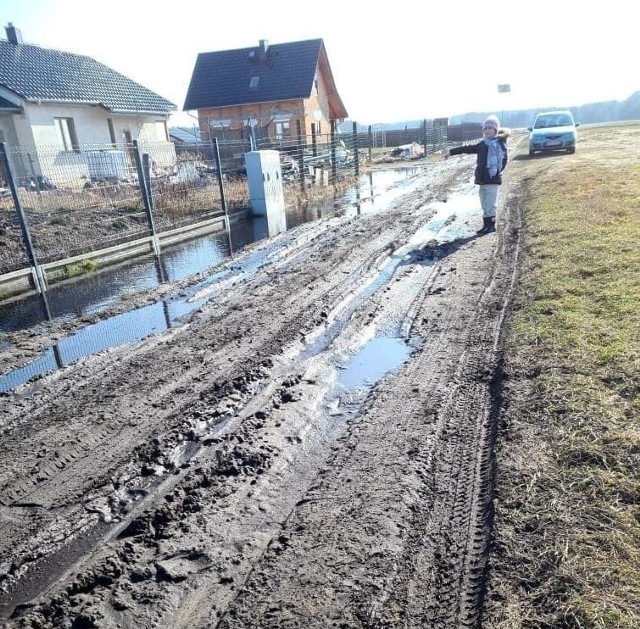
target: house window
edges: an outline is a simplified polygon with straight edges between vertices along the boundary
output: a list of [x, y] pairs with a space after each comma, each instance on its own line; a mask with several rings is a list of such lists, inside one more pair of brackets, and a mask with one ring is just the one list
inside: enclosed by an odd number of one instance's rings
[[115, 133], [113, 122], [113, 120], [109, 118], [107, 121], [108, 122], [108, 126], [111, 144], [115, 147], [117, 143]]
[[54, 120], [59, 139], [63, 146], [65, 151], [79, 151], [79, 145], [73, 118], [54, 118]]
[[276, 139], [281, 140], [285, 137], [288, 137], [290, 134], [290, 125], [289, 121], [280, 121], [275, 123], [275, 133]]
[[257, 88], [259, 83], [259, 78], [261, 78], [257, 76], [250, 78], [250, 83], [249, 88]]

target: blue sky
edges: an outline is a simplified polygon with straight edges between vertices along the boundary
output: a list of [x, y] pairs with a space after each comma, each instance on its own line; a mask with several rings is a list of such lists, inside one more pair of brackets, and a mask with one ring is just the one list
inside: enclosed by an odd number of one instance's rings
[[[469, 0], [434, 2], [397, 0], [379, 5], [348, 1], [325, 0], [317, 3], [283, 0], [275, 2], [208, 0], [182, 4], [143, 0], [111, 0], [102, 4], [86, 0], [0, 0], [1, 38], [9, 21], [22, 31], [24, 42], [90, 56], [173, 101], [181, 112], [197, 53], [253, 46], [261, 39], [276, 43], [323, 37], [337, 87], [351, 119], [362, 124], [370, 124], [457, 115], [468, 112], [576, 105], [603, 100], [624, 100], [640, 88], [640, 75], [637, 70], [638, 46], [637, 10], [633, 2], [617, 0], [591, 5], [563, 0], [521, 3], [514, 0], [479, 3]], [[192, 119], [183, 114], [174, 117], [174, 123], [191, 124]], [[503, 83], [511, 84], [511, 93], [499, 94], [496, 86]]]

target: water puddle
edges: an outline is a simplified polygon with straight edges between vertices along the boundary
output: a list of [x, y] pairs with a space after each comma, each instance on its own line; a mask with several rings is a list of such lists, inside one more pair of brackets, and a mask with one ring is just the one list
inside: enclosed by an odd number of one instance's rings
[[341, 199], [344, 206], [344, 215], [363, 214], [378, 211], [384, 207], [388, 207], [397, 199], [415, 190], [421, 182], [418, 176], [423, 170], [417, 167], [396, 171], [385, 171], [371, 172], [361, 178], [361, 187], [352, 189]]
[[384, 376], [399, 367], [410, 357], [411, 349], [403, 338], [375, 337], [356, 353], [346, 365], [340, 367], [341, 371], [338, 382], [339, 387], [346, 389], [371, 388]]
[[121, 314], [88, 326], [71, 335], [64, 338], [44, 351], [37, 359], [25, 366], [11, 372], [0, 379], [0, 392], [5, 392], [15, 388], [38, 376], [67, 366], [81, 358], [111, 348], [141, 340], [149, 336], [160, 333], [168, 329], [179, 320], [181, 316], [189, 312], [200, 304], [187, 304], [183, 302], [168, 302], [164, 301]]
[[[226, 232], [203, 237], [166, 249], [157, 257], [148, 255], [126, 264], [104, 270], [75, 280], [52, 285], [48, 291], [49, 317], [45, 316], [40, 295], [32, 294], [24, 299], [0, 306], [0, 331], [8, 333], [32, 328], [48, 321], [65, 322], [77, 317], [98, 313], [115, 304], [145, 290], [155, 288], [163, 284], [176, 282], [215, 266], [230, 257], [229, 239]], [[232, 245], [238, 252], [253, 240], [253, 229], [248, 230], [246, 225], [233, 226]]]
[[[29, 329], [47, 322], [65, 322], [79, 316], [97, 313], [130, 296], [163, 284], [176, 282], [199, 273], [204, 273], [240, 252], [250, 244], [272, 237], [296, 226], [317, 220], [330, 211], [333, 216], [353, 212], [353, 202], [359, 194], [354, 187], [344, 196], [332, 201], [330, 208], [303, 208], [287, 211], [284, 221], [265, 217], [256, 217], [232, 224], [229, 235], [225, 232], [212, 234], [194, 239], [188, 242], [164, 248], [158, 257], [148, 255], [113, 268], [107, 268], [97, 273], [52, 285], [48, 291], [49, 313], [45, 312], [41, 297], [34, 292], [21, 299], [0, 304], [0, 332], [8, 333]], [[400, 194], [406, 194], [406, 183], [417, 176], [421, 169], [411, 169], [411, 177], [403, 170], [381, 171], [362, 176], [360, 183], [367, 212], [381, 210]], [[399, 187], [391, 197], [388, 188]]]

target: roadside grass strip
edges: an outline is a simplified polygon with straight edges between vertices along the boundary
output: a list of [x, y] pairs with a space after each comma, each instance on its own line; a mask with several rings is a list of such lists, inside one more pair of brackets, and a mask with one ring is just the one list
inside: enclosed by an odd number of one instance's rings
[[[487, 626], [640, 628], [640, 278], [640, 159], [627, 160], [621, 165], [613, 157], [591, 160], [578, 154], [573, 159], [558, 160], [550, 166], [541, 167], [536, 177], [525, 180], [523, 193], [524, 250], [517, 302], [507, 341], [505, 390], [518, 407], [505, 412], [497, 457], [496, 525], [497, 534], [487, 606]], [[617, 139], [609, 137], [607, 142], [615, 146]]]

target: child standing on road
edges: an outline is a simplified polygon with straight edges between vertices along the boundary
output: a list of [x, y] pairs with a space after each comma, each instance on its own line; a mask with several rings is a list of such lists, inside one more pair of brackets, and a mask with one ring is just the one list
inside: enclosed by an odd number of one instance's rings
[[444, 150], [443, 154], [445, 159], [452, 155], [463, 154], [476, 154], [477, 160], [475, 171], [475, 184], [479, 185], [479, 193], [481, 205], [483, 212], [483, 227], [476, 233], [485, 234], [495, 231], [499, 187], [502, 182], [502, 173], [507, 163], [507, 152], [506, 141], [510, 134], [510, 129], [501, 129], [498, 117], [490, 114], [483, 123], [483, 139], [476, 144], [464, 145]]

